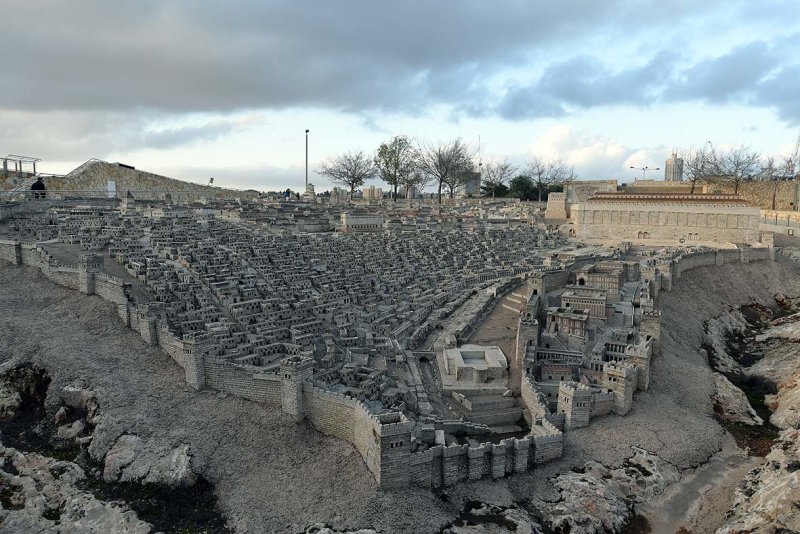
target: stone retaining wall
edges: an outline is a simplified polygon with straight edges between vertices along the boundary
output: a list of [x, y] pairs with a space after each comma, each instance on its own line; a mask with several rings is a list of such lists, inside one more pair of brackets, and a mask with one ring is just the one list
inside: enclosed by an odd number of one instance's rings
[[205, 386], [253, 401], [276, 406], [280, 406], [282, 398], [282, 381], [278, 374], [259, 372], [218, 359], [209, 357], [204, 360], [204, 368]]

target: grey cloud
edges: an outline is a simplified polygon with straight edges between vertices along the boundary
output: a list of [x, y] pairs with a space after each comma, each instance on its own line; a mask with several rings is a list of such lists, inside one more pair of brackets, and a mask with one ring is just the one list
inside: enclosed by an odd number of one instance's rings
[[755, 88], [756, 83], [772, 70], [777, 67], [781, 59], [781, 54], [762, 40], [733, 49], [729, 52], [718, 57], [702, 60], [680, 74], [680, 80], [670, 87], [666, 96], [670, 100], [703, 100], [714, 103], [723, 103], [742, 96], [746, 92]]
[[567, 114], [572, 109], [618, 104], [641, 104], [651, 101], [668, 78], [674, 66], [675, 58], [671, 53], [661, 52], [643, 65], [621, 70], [616, 72], [611, 71], [598, 59], [586, 56], [575, 58], [549, 66], [539, 79], [529, 86], [512, 88], [503, 97], [497, 107], [499, 114], [505, 118], [515, 120], [537, 117], [555, 117]]
[[130, 132], [135, 138], [130, 140], [132, 144], [148, 148], [164, 149], [202, 142], [215, 140], [235, 131], [244, 129], [254, 122], [262, 121], [239, 121], [229, 118], [210, 121], [200, 125], [187, 126], [157, 130], [147, 130]]
[[[536, 81], [526, 87], [510, 87], [492, 110], [505, 118], [515, 120], [540, 117], [557, 117], [578, 110], [608, 105], [649, 105], [661, 102], [703, 101], [714, 104], [722, 104], [731, 102], [775, 108], [782, 119], [790, 123], [800, 123], [800, 110], [795, 89], [800, 81], [800, 64], [793, 62], [798, 55], [786, 52], [800, 48], [800, 33], [776, 38], [773, 42], [757, 41], [733, 48], [726, 53], [687, 65], [685, 58], [671, 51], [658, 52], [644, 64], [616, 71], [595, 57], [582, 56], [550, 65]], [[484, 114], [492, 113], [484, 108], [478, 111]]]
[[[775, 107], [786, 121], [799, 115], [778, 81], [769, 77], [797, 47], [797, 37], [754, 42], [693, 65], [683, 66], [677, 28], [711, 22], [721, 29], [736, 27], [738, 14], [753, 8], [750, 2], [714, 0], [687, 2], [596, 0], [545, 2], [462, 0], [458, 2], [345, 0], [305, 3], [282, 0], [237, 2], [235, 6], [214, 0], [172, 1], [39, 0], [5, 5], [4, 18], [38, 23], [6, 25], [0, 38], [5, 57], [14, 58], [13, 66], [0, 70], [0, 111], [57, 112], [81, 111], [95, 117], [117, 112], [127, 117], [153, 117], [155, 112], [170, 116], [195, 112], [230, 114], [249, 109], [323, 108], [376, 117], [386, 111], [420, 115], [436, 104], [451, 105], [453, 117], [498, 115], [511, 120], [561, 116], [592, 107], [621, 104], [646, 105], [663, 101], [704, 100], [715, 103], [747, 99], [756, 105]], [[223, 123], [152, 132], [139, 120], [116, 143], [162, 148], [214, 139], [230, 133], [232, 125]], [[586, 54], [587, 43], [660, 36], [665, 35], [663, 52], [652, 51], [633, 67], [610, 67], [604, 59]], [[489, 87], [485, 81], [495, 74], [533, 64], [545, 66], [541, 78], [527, 85], [510, 81], [506, 87]], [[767, 0], [759, 3], [759, 18], [796, 14], [796, 0]], [[85, 140], [96, 134], [87, 132], [78, 137]]]
[[[237, 2], [235, 6], [210, 0], [188, 2], [150, 1], [124, 2], [51, 0], [13, 3], [3, 9], [6, 20], [36, 20], [39, 24], [7, 24], [1, 37], [5, 56], [15, 58], [14, 67], [0, 70], [0, 107], [7, 109], [93, 110], [152, 109], [178, 113], [194, 111], [225, 112], [242, 109], [317, 106], [344, 110], [385, 109], [415, 113], [434, 100], [459, 105], [480, 97], [483, 77], [504, 67], [517, 66], [533, 52], [559, 46], [564, 37], [617, 31], [640, 19], [643, 5], [620, 0], [574, 0], [570, 2], [537, 2], [464, 0], [458, 3], [412, 0], [390, 3], [367, 0], [346, 0], [308, 4], [286, 0]], [[649, 2], [647, 9], [656, 26], [666, 26], [723, 3], [719, 0], [698, 7], [689, 3], [668, 9], [659, 2]]]
[[800, 87], [800, 64], [793, 64], [782, 69], [773, 76], [760, 82], [756, 89], [756, 101], [763, 105], [773, 107], [777, 110], [778, 115], [781, 119], [794, 126], [800, 125], [800, 99], [798, 99], [798, 87]]
[[0, 145], [13, 152], [22, 152], [45, 157], [50, 160], [72, 159], [77, 154], [102, 158], [113, 152], [128, 152], [142, 148], [165, 149], [215, 140], [233, 132], [243, 130], [264, 121], [260, 114], [206, 119], [203, 123], [197, 118], [197, 124], [171, 128], [153, 129], [152, 124], [162, 116], [129, 112], [91, 111], [72, 112], [62, 111], [41, 112], [13, 111], [3, 113], [0, 122]]

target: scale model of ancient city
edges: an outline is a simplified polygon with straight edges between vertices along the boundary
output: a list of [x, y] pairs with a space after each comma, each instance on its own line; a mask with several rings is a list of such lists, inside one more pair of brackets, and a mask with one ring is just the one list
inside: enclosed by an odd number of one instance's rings
[[[263, 193], [197, 185], [142, 171], [131, 165], [90, 160], [66, 175], [42, 175], [37, 158], [3, 157], [0, 205], [0, 293], [2, 300], [2, 523], [3, 532], [145, 532], [177, 528], [114, 488], [124, 484], [167, 490], [152, 497], [193, 507], [186, 524], [200, 532], [639, 532], [685, 524], [658, 512], [707, 492], [728, 491], [721, 532], [794, 532], [800, 530], [798, 465], [800, 388], [792, 344], [797, 338], [793, 299], [800, 294], [796, 246], [798, 182], [795, 178], [769, 181], [681, 180], [683, 160], [673, 154], [665, 180], [640, 179], [623, 186], [612, 180], [560, 179], [543, 202], [493, 196], [476, 171], [431, 196], [410, 187], [386, 193], [372, 184], [318, 194], [308, 182], [303, 192]], [[756, 372], [775, 350], [784, 356]], [[53, 339], [64, 325], [79, 334]], [[728, 476], [721, 491], [708, 482]], [[753, 386], [764, 375], [767, 389]]]

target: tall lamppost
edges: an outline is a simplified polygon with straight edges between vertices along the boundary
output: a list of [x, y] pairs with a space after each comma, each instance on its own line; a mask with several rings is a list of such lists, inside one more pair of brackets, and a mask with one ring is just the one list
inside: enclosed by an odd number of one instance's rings
[[642, 178], [644, 181], [646, 173], [649, 170], [653, 170], [657, 171], [658, 170], [662, 170], [658, 167], [654, 168], [647, 167], [649, 166], [640, 167], [630, 166], [631, 169], [642, 170], [643, 173]]
[[305, 132], [305, 183], [307, 189], [308, 183], [308, 139], [309, 129], [306, 129]]

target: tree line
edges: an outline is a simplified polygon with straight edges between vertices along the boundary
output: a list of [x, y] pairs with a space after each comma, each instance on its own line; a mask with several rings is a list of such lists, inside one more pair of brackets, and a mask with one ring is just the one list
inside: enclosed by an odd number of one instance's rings
[[481, 180], [481, 192], [485, 195], [495, 197], [513, 196], [526, 200], [543, 200], [549, 191], [558, 189], [565, 181], [575, 179], [574, 170], [560, 160], [547, 161], [535, 158], [521, 169], [507, 161], [486, 163], [476, 162], [476, 150], [459, 138], [449, 141], [432, 143], [412, 140], [405, 136], [399, 135], [380, 145], [373, 155], [363, 151], [351, 151], [332, 156], [321, 163], [317, 173], [327, 177], [334, 183], [349, 188], [351, 198], [356, 188], [362, 187], [368, 180], [379, 179], [390, 186], [392, 198], [396, 200], [401, 187], [407, 192], [413, 188], [420, 190], [431, 184], [436, 186], [438, 200], [441, 204], [443, 193], [453, 199], [458, 188], [477, 178]]
[[709, 141], [699, 147], [692, 147], [678, 153], [683, 160], [684, 179], [691, 183], [691, 193], [694, 193], [698, 182], [706, 182], [732, 185], [735, 195], [739, 192], [740, 185], [747, 181], [767, 181], [773, 183], [773, 210], [775, 205], [775, 199], [779, 183], [783, 180], [800, 178], [800, 135], [791, 152], [780, 156], [764, 156], [745, 145], [738, 145], [726, 150], [719, 150]]

